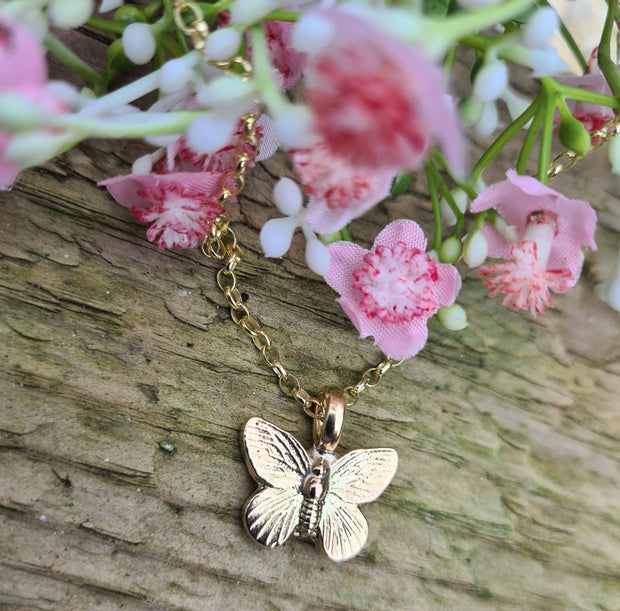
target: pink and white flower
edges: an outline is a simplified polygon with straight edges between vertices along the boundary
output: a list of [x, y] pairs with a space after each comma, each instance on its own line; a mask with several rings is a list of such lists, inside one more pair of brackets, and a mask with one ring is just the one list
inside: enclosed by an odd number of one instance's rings
[[[614, 118], [614, 112], [612, 108], [585, 102], [572, 100], [568, 99], [567, 103], [572, 115], [582, 123], [588, 132], [591, 132], [599, 129], [609, 121]], [[570, 76], [566, 77], [560, 76], [555, 77], [557, 81], [566, 85], [583, 89], [590, 91], [607, 95], [611, 95], [611, 90], [604, 76], [599, 72], [596, 65], [597, 49], [592, 52], [589, 62], [586, 74], [582, 76]]]
[[[235, 169], [237, 161], [236, 144], [232, 144], [212, 155], [200, 155], [188, 149], [184, 137], [168, 148], [167, 156], [156, 164], [154, 173], [119, 176], [100, 182], [120, 204], [129, 208], [138, 222], [151, 223], [146, 236], [151, 242], [157, 239], [159, 248], [175, 248], [179, 249], [196, 247], [200, 241], [210, 230], [211, 225], [224, 210], [219, 203], [224, 186], [233, 187], [231, 172]], [[252, 146], [242, 143], [240, 148]]]
[[506, 180], [488, 187], [472, 204], [471, 211], [476, 212], [495, 208], [507, 224], [514, 229], [517, 241], [511, 242], [490, 223], [486, 223], [482, 230], [488, 244], [489, 257], [507, 259], [507, 262], [481, 267], [478, 271], [479, 277], [484, 278], [490, 297], [500, 294], [505, 295], [500, 304], [516, 309], [529, 310], [533, 316], [544, 312], [546, 307], [552, 307], [549, 290], [558, 293], [569, 291], [579, 279], [583, 261], [582, 245], [596, 250], [594, 239], [596, 213], [586, 201], [571, 200], [542, 184], [533, 177], [517, 175], [515, 171], [508, 171]]
[[[438, 143], [455, 171], [462, 174], [464, 166], [464, 140], [456, 109], [444, 92], [441, 71], [417, 49], [393, 38], [367, 21], [353, 14], [333, 8], [320, 8], [308, 13], [308, 19], [323, 21], [326, 25], [321, 42], [312, 49], [311, 42], [303, 39], [298, 43], [308, 52], [308, 63], [305, 69], [305, 98], [315, 116], [315, 129], [334, 155], [343, 157], [353, 166], [397, 171], [419, 167], [434, 140]], [[298, 27], [303, 31], [303, 18]]]
[[427, 320], [440, 309], [453, 304], [461, 286], [461, 279], [455, 267], [449, 264], [438, 263], [425, 252], [426, 238], [418, 224], [409, 220], [398, 220], [391, 223], [380, 232], [370, 250], [349, 242], [339, 242], [329, 245], [330, 267], [325, 279], [330, 286], [340, 294], [339, 303], [363, 338], [373, 336], [376, 344], [389, 358], [398, 359], [408, 358], [418, 353], [425, 344], [428, 336]]
[[333, 156], [325, 143], [317, 143], [313, 148], [291, 151], [291, 156], [295, 172], [301, 181], [305, 192], [309, 196], [306, 218], [313, 230], [319, 233], [329, 233], [337, 231], [384, 199], [389, 195], [394, 173], [387, 171], [372, 171], [352, 166], [342, 158]]
[[[44, 51], [39, 43], [27, 29], [4, 18], [0, 18], [0, 91], [2, 95], [11, 94], [23, 97], [28, 104], [34, 105], [44, 112], [59, 113], [66, 110], [66, 105], [47, 89], [47, 75]], [[19, 162], [7, 158], [7, 150], [14, 136], [8, 130], [0, 129], [0, 190], [7, 190], [17, 177], [22, 168]]]

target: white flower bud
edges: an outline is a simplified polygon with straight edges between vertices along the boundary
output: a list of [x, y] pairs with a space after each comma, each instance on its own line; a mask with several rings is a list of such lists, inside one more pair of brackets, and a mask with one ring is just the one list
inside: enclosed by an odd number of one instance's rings
[[512, 225], [508, 225], [506, 221], [501, 217], [498, 216], [494, 222], [494, 226], [496, 229], [509, 244], [515, 244], [519, 242], [518, 235], [516, 226]]
[[223, 61], [228, 59], [236, 54], [240, 47], [242, 42], [242, 35], [240, 31], [232, 27], [228, 27], [217, 30], [210, 34], [206, 41], [205, 54], [210, 61]]
[[52, 23], [58, 27], [71, 29], [79, 27], [87, 21], [91, 15], [94, 7], [92, 0], [52, 0], [48, 6], [48, 16]]
[[276, 258], [284, 255], [290, 247], [293, 236], [298, 224], [297, 219], [290, 217], [272, 219], [266, 222], [260, 233], [260, 239], [261, 245], [266, 257], [272, 257]]
[[250, 25], [261, 20], [265, 15], [278, 8], [278, 3], [273, 0], [235, 0], [230, 9], [230, 18], [232, 23], [238, 23], [242, 25]]
[[256, 91], [255, 84], [251, 81], [247, 81], [233, 77], [224, 76], [219, 78], [215, 78], [206, 85], [202, 86], [197, 92], [196, 100], [205, 107], [220, 107], [230, 113], [236, 112], [239, 116], [248, 110], [254, 102], [254, 98]]
[[308, 15], [299, 20], [294, 28], [292, 38], [292, 45], [299, 51], [307, 53], [315, 52], [325, 47], [333, 40], [335, 33], [334, 27], [328, 20], [316, 15]]
[[466, 96], [459, 101], [459, 109], [463, 123], [467, 126], [472, 126], [480, 120], [484, 105], [472, 96]]
[[524, 58], [524, 63], [532, 68], [532, 76], [536, 77], [553, 76], [568, 70], [568, 66], [559, 56], [556, 50], [550, 46], [543, 49], [528, 50], [527, 54]]
[[37, 106], [24, 97], [15, 94], [0, 95], [0, 126], [7, 128], [10, 131], [21, 131], [34, 128], [40, 124], [43, 118], [43, 114]]
[[479, 120], [474, 127], [477, 134], [482, 137], [485, 138], [491, 135], [497, 127], [499, 123], [499, 119], [497, 109], [494, 102], [484, 103], [484, 105], [480, 120]]
[[616, 174], [620, 174], [620, 135], [615, 135], [608, 144], [608, 155], [612, 168], [612, 172]]
[[[510, 116], [513, 121], [518, 117], [529, 107], [531, 100], [524, 96], [519, 95], [508, 86], [500, 96], [506, 104]], [[531, 122], [530, 119], [523, 128], [528, 128]]]
[[482, 102], [491, 102], [498, 98], [504, 91], [508, 85], [508, 71], [506, 65], [502, 62], [496, 60], [492, 60], [481, 68], [475, 77], [473, 89], [473, 96], [478, 100]]
[[132, 174], [141, 175], [151, 174], [153, 164], [153, 160], [151, 154], [147, 154], [137, 158], [132, 165]]
[[204, 115], [195, 120], [190, 126], [187, 131], [187, 145], [194, 151], [200, 154], [211, 154], [215, 153], [231, 143], [235, 131], [239, 120], [236, 114], [231, 115], [218, 112], [212, 112]]
[[620, 278], [616, 278], [615, 280], [611, 282], [607, 289], [607, 295], [606, 302], [610, 307], [619, 312], [620, 312]]
[[274, 203], [280, 212], [288, 216], [296, 215], [301, 209], [303, 202], [303, 195], [298, 185], [292, 179], [283, 176], [276, 184], [273, 190], [273, 197]]
[[466, 312], [462, 306], [456, 304], [451, 306], [442, 308], [438, 310], [437, 315], [438, 320], [446, 329], [454, 331], [461, 330], [467, 327], [468, 325]]
[[522, 41], [525, 46], [532, 49], [542, 49], [554, 35], [558, 32], [560, 23], [559, 18], [555, 10], [550, 7], [541, 7], [535, 11], [528, 22], [522, 30]]
[[161, 68], [159, 72], [159, 88], [163, 94], [169, 94], [178, 92], [190, 82], [194, 76], [194, 71], [181, 57], [167, 61]]
[[461, 254], [462, 250], [462, 245], [460, 240], [455, 236], [451, 236], [444, 240], [439, 251], [439, 257], [442, 263], [453, 263], [457, 261]]
[[[454, 226], [457, 221], [456, 217], [450, 206], [444, 197], [441, 197], [440, 203], [441, 219], [449, 226]], [[456, 189], [450, 192], [460, 212], [466, 212], [468, 201], [468, 197], [466, 193], [460, 189]]]
[[325, 276], [329, 270], [330, 260], [328, 247], [319, 240], [313, 232], [304, 232], [306, 236], [306, 260], [309, 268], [318, 275]]
[[74, 109], [79, 109], [83, 107], [86, 102], [85, 97], [72, 85], [65, 81], [57, 80], [53, 80], [48, 83], [47, 88], [50, 93], [58, 99]]
[[114, 10], [122, 6], [124, 0], [102, 0], [100, 5], [99, 12], [104, 13]]
[[311, 148], [318, 141], [318, 137], [313, 128], [314, 118], [309, 108], [301, 105], [287, 105], [285, 109], [279, 110], [272, 118], [272, 122], [282, 148], [286, 150]]
[[129, 24], [123, 32], [122, 39], [123, 49], [128, 58], [135, 64], [140, 65], [148, 63], [154, 56], [156, 49], [156, 42], [148, 24], [139, 22]]
[[481, 230], [476, 230], [468, 235], [465, 240], [464, 243], [462, 256], [465, 263], [470, 267], [474, 268], [479, 266], [486, 260], [488, 253], [488, 244]]
[[35, 166], [44, 163], [59, 153], [62, 148], [74, 139], [67, 134], [51, 135], [35, 131], [22, 133], [14, 136], [6, 147], [4, 157], [23, 168]]

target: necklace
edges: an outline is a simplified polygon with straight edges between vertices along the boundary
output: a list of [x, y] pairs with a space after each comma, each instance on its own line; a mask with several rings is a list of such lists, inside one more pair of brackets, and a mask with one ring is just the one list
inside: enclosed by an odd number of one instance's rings
[[[365, 544], [368, 534], [368, 525], [358, 506], [376, 500], [395, 476], [398, 460], [396, 451], [388, 448], [361, 449], [352, 451], [338, 458], [335, 452], [341, 437], [347, 408], [354, 404], [362, 391], [379, 383], [383, 375], [399, 362], [386, 358], [377, 365], [364, 371], [357, 383], [343, 388], [328, 385], [312, 397], [297, 379], [283, 364], [279, 350], [243, 301], [237, 282], [236, 268], [243, 259], [243, 253], [225, 215], [220, 215], [203, 241], [202, 250], [206, 256], [223, 264], [216, 276], [218, 286], [228, 302], [232, 319], [250, 337], [266, 365], [272, 369], [282, 392], [298, 403], [312, 420], [314, 444], [310, 450], [306, 450], [293, 435], [258, 417], [250, 418], [242, 429], [242, 449], [249, 472], [258, 485], [258, 490], [247, 500], [242, 513], [244, 526], [252, 539], [264, 547], [271, 548], [284, 543], [292, 536], [314, 542], [321, 553], [335, 561], [344, 561], [356, 556]], [[247, 168], [258, 152], [256, 125], [261, 111], [243, 114], [242, 134], [236, 147], [236, 168], [227, 175], [219, 200], [222, 207], [229, 198], [238, 196], [245, 186]], [[200, 10], [194, 3], [174, 0], [174, 18], [178, 28], [188, 36], [197, 50], [203, 50], [209, 30]], [[218, 68], [245, 78], [251, 78], [252, 66], [241, 56], [236, 56], [215, 64]]]
[[[236, 236], [223, 214], [214, 223], [202, 246], [203, 254], [224, 264], [217, 273], [217, 285], [227, 300], [233, 321], [243, 329], [259, 351], [264, 362], [276, 375], [280, 389], [300, 405], [313, 422], [314, 445], [308, 452], [291, 434], [260, 418], [252, 417], [243, 427], [242, 448], [249, 471], [258, 484], [258, 489], [248, 500], [243, 510], [243, 521], [249, 535], [258, 543], [269, 548], [282, 544], [293, 535], [314, 542], [322, 553], [332, 560], [340, 561], [352, 558], [362, 549], [368, 534], [367, 522], [356, 505], [373, 501], [383, 492], [395, 474], [398, 460], [395, 450], [385, 448], [354, 450], [339, 458], [335, 454], [343, 429], [346, 409], [355, 403], [363, 390], [378, 384], [384, 374], [398, 363], [386, 358], [376, 366], [366, 370], [355, 385], [342, 388], [331, 386], [322, 388], [315, 398], [305, 391], [298, 379], [282, 363], [280, 352], [260, 323], [244, 303], [237, 285], [236, 268], [243, 258]], [[245, 185], [245, 172], [256, 153], [257, 146], [244, 147], [254, 153], [242, 152], [243, 144], [255, 145], [257, 114], [249, 113], [244, 116], [244, 135], [237, 147], [238, 165], [231, 178], [236, 187], [223, 189], [222, 201], [239, 194]]]

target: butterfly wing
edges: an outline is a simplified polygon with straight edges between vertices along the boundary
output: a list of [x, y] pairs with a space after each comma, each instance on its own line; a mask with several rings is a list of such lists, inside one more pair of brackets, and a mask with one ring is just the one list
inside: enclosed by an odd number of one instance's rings
[[291, 486], [299, 488], [303, 479], [310, 469], [310, 462], [307, 451], [303, 447], [291, 434], [260, 418], [252, 417], [244, 426], [242, 447], [244, 452], [248, 468], [252, 476], [257, 482], [279, 488], [285, 488]]
[[355, 504], [343, 501], [338, 496], [328, 493], [324, 501], [319, 522], [319, 537], [317, 543], [321, 552], [333, 561], [345, 561], [357, 555], [366, 542], [368, 531], [367, 521]]
[[244, 508], [243, 517], [244, 524], [250, 536], [260, 544], [270, 548], [283, 543], [290, 537], [298, 523], [303, 499], [301, 487], [304, 478], [310, 468], [310, 461], [307, 452], [293, 436], [270, 423], [254, 416], [244, 425], [242, 446], [248, 468], [252, 476], [259, 484], [259, 489], [247, 502]]
[[331, 467], [331, 476], [329, 486], [329, 492], [336, 495], [346, 502], [359, 504], [371, 502], [377, 499], [389, 484], [396, 472], [398, 463], [398, 456], [395, 450], [387, 448], [376, 448], [374, 449], [360, 449], [352, 451], [338, 459]]
[[395, 474], [398, 461], [397, 453], [391, 449], [380, 448], [355, 450], [343, 456], [332, 465], [328, 492], [324, 500], [319, 525], [319, 547], [326, 556], [335, 561], [345, 561], [357, 555], [365, 543], [368, 535], [368, 525], [357, 504], [374, 501], [385, 489]]
[[267, 487], [259, 491], [248, 499], [243, 514], [243, 519], [246, 530], [255, 541], [262, 545], [270, 548], [282, 544], [290, 537], [298, 523], [303, 496], [292, 487], [284, 488], [277, 488]]

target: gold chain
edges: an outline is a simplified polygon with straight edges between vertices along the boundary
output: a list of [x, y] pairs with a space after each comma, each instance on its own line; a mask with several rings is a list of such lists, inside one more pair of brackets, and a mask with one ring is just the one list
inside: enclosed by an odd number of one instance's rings
[[[596, 150], [602, 147], [620, 131], [620, 113], [614, 117], [614, 118], [598, 129], [590, 132], [591, 146], [590, 150]], [[583, 157], [570, 150], [566, 150], [558, 154], [550, 163], [547, 170], [547, 176], [550, 181], [561, 173], [570, 169]]]
[[[217, 285], [227, 300], [232, 319], [251, 339], [266, 365], [272, 369], [278, 378], [278, 384], [283, 393], [297, 401], [308, 415], [316, 419], [323, 416], [324, 403], [320, 398], [309, 394], [302, 386], [298, 378], [283, 365], [279, 350], [258, 320], [244, 303], [237, 285], [236, 267], [243, 259], [243, 253], [226, 216], [222, 214], [212, 225], [211, 233], [203, 240], [201, 248], [206, 257], [222, 262], [223, 266], [217, 273]], [[222, 206], [230, 198], [238, 195], [245, 187], [247, 169], [258, 153], [258, 140], [256, 132], [256, 124], [261, 113], [260, 107], [256, 113], [246, 113], [243, 117], [243, 132], [236, 147], [237, 165], [225, 178], [219, 201]], [[191, 1], [173, 0], [173, 18], [180, 31], [190, 38], [195, 49], [204, 50], [209, 31], [199, 5]], [[385, 357], [379, 364], [364, 371], [357, 383], [344, 389], [348, 407], [353, 405], [364, 390], [376, 386], [387, 371], [401, 363]], [[234, 56], [226, 60], [210, 63], [216, 67], [244, 78], [251, 78], [253, 66], [242, 56]]]
[[[316, 396], [312, 396], [303, 388], [299, 379], [286, 368], [282, 362], [280, 351], [259, 321], [250, 311], [245, 303], [238, 288], [236, 268], [243, 258], [243, 253], [240, 248], [234, 231], [230, 228], [228, 218], [222, 214], [213, 224], [210, 235], [205, 238], [202, 245], [202, 251], [208, 257], [222, 262], [223, 266], [217, 273], [217, 284], [228, 302], [232, 319], [251, 339], [266, 365], [270, 367], [277, 376], [279, 386], [283, 393], [298, 402], [312, 419], [322, 417], [323, 402]], [[347, 407], [357, 403], [360, 393], [379, 384], [384, 374], [393, 367], [401, 363], [385, 357], [379, 364], [364, 371], [356, 384], [344, 388]]]

